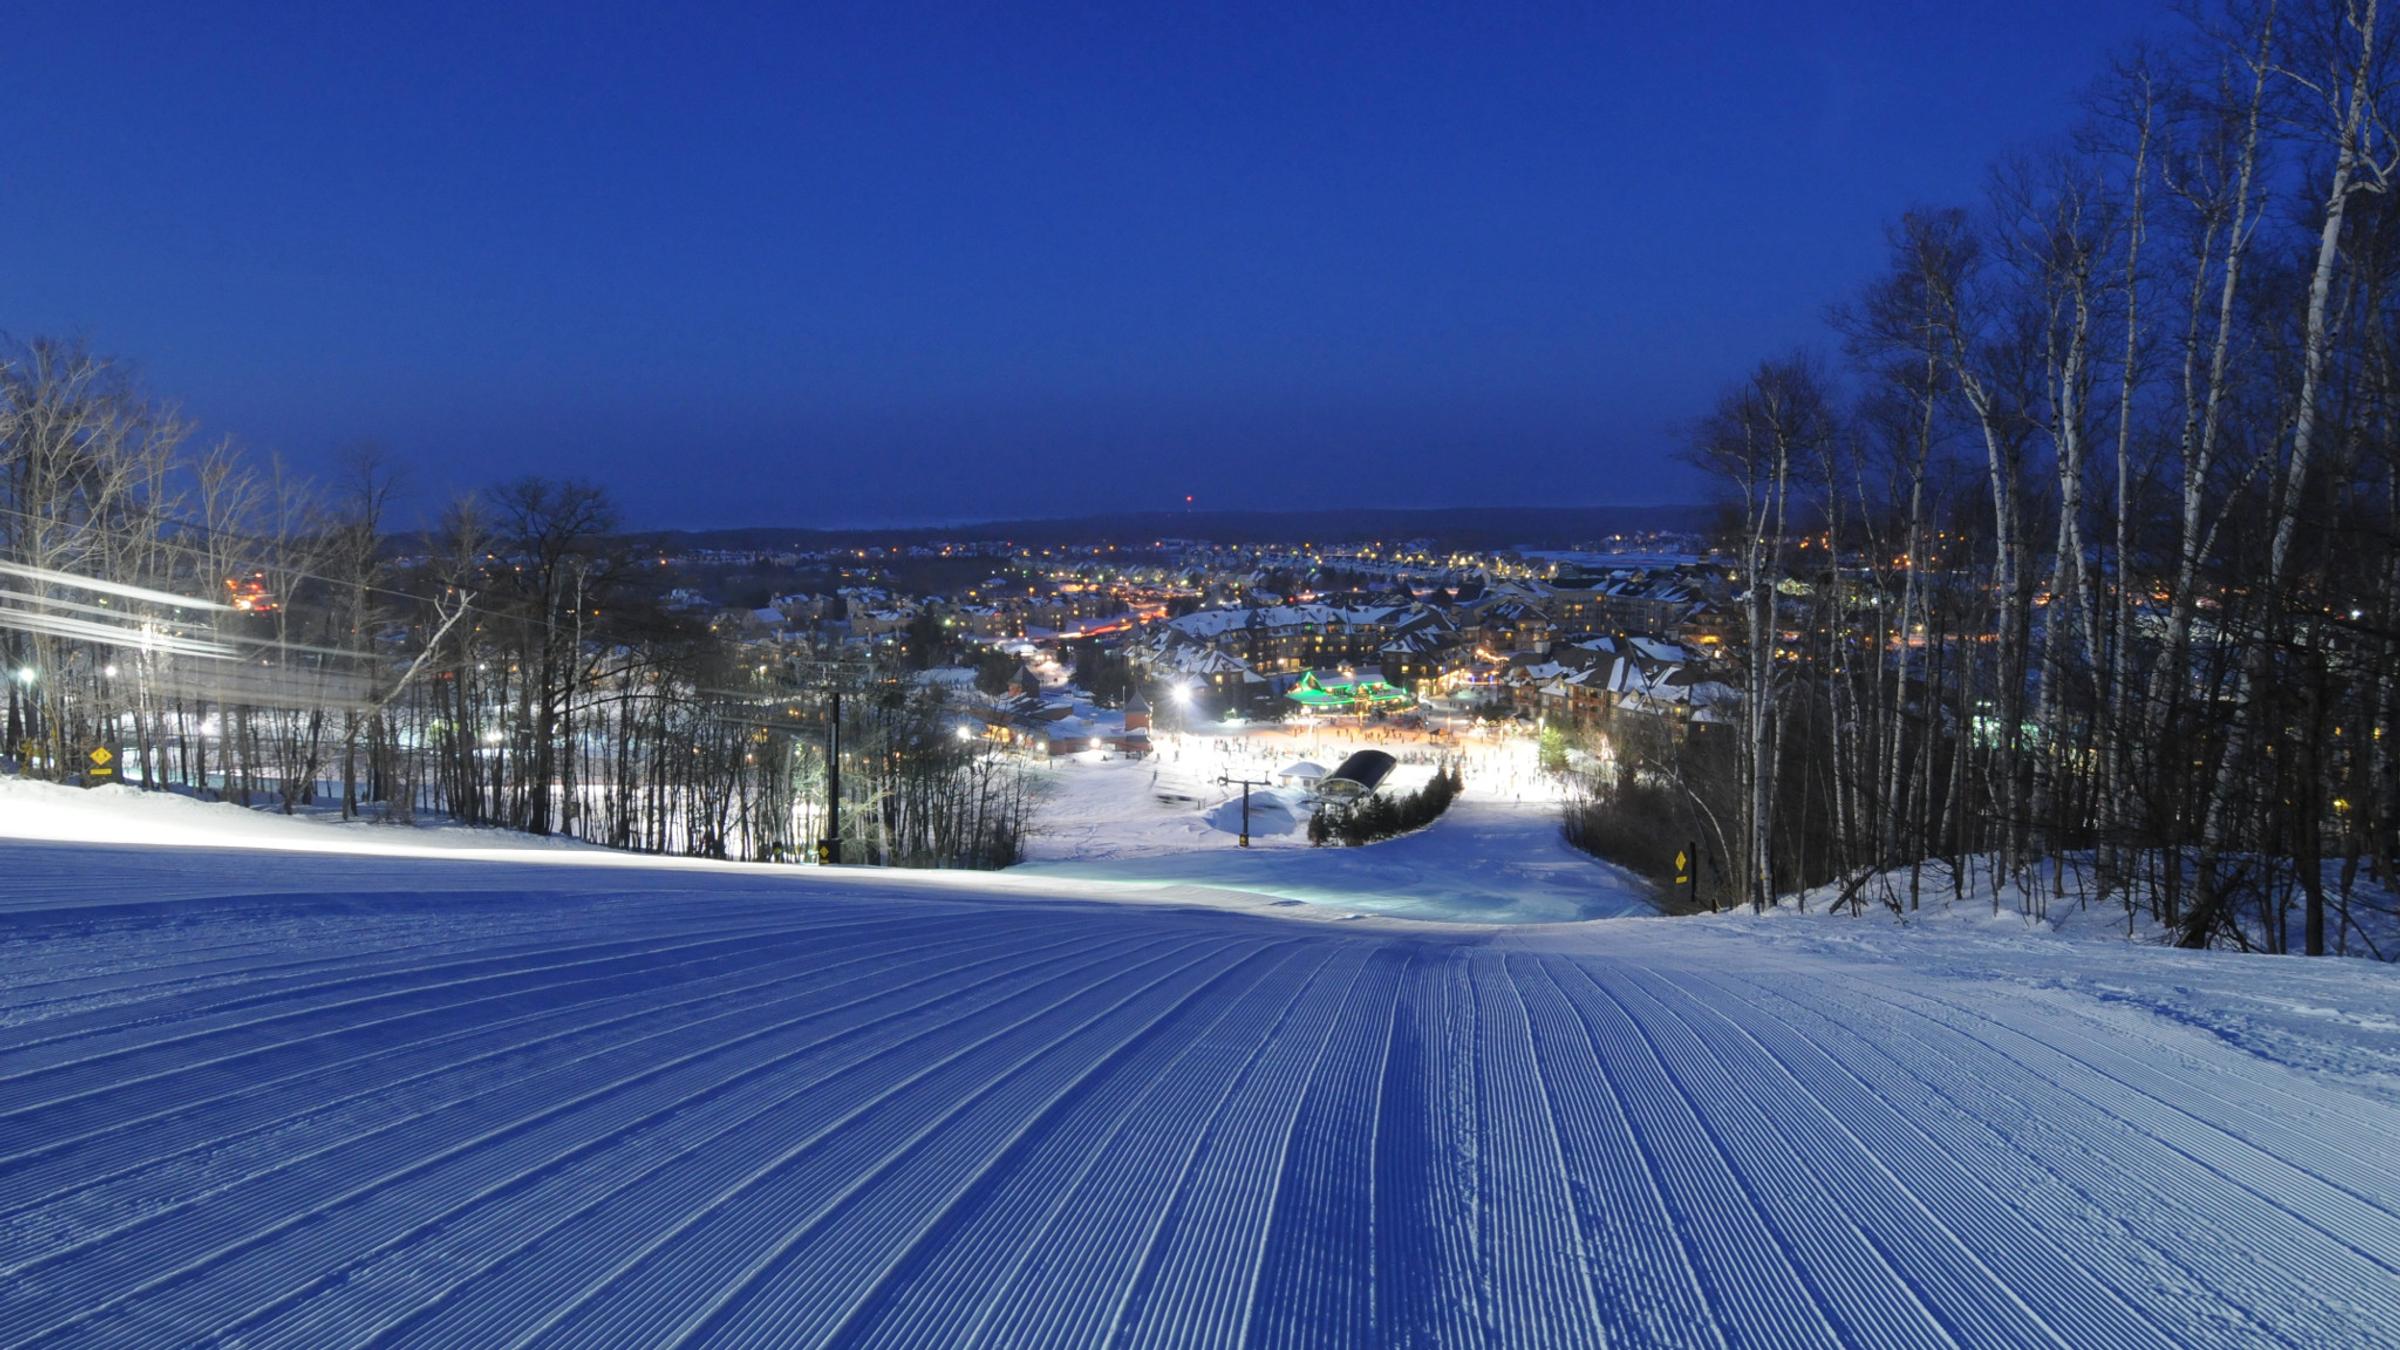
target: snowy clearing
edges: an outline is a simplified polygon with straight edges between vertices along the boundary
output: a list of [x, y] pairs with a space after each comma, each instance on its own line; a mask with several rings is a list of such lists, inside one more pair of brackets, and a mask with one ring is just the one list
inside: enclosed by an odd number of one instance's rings
[[1181, 891], [1032, 875], [935, 877], [651, 862], [560, 851], [420, 858], [395, 830], [383, 855], [0, 841], [12, 902], [0, 929], [0, 1343], [12, 1345], [809, 1345], [2391, 1345], [2400, 1322], [2400, 1001], [2389, 968], [1773, 917], [1504, 927], [1312, 922], [1175, 903]]
[[[1230, 834], [1217, 834], [1208, 847], [1153, 853], [1120, 850], [1100, 859], [1027, 863], [1009, 875], [1121, 881], [1153, 886], [1207, 886], [1358, 912], [1437, 921], [1547, 923], [1654, 914], [1649, 886], [1637, 876], [1573, 849], [1561, 839], [1557, 808], [1547, 803], [1495, 802], [1463, 797], [1434, 824], [1417, 832], [1363, 847], [1232, 847]], [[1253, 801], [1254, 823], [1263, 814]]]
[[[1042, 770], [1043, 804], [1027, 861], [1008, 874], [1060, 881], [1109, 880], [1149, 887], [1197, 887], [1261, 897], [1277, 907], [1313, 906], [1341, 915], [1364, 913], [1434, 921], [1496, 923], [1551, 923], [1655, 914], [1652, 890], [1640, 877], [1569, 847], [1561, 837], [1557, 780], [1538, 773], [1531, 739], [1473, 736], [1440, 745], [1390, 734], [1372, 741], [1353, 728], [1263, 726], [1218, 734], [1162, 734], [1157, 755], [1139, 760], [1078, 753]], [[1302, 786], [1263, 786], [1250, 791], [1250, 849], [1235, 847], [1242, 825], [1241, 789], [1220, 784], [1221, 776], [1274, 782], [1281, 768], [1303, 760], [1333, 764], [1366, 747], [1408, 755], [1392, 774], [1391, 792], [1421, 788], [1444, 757], [1457, 757], [1467, 776], [1466, 793], [1432, 827], [1361, 848], [1310, 847], [1305, 828], [1313, 804]]]

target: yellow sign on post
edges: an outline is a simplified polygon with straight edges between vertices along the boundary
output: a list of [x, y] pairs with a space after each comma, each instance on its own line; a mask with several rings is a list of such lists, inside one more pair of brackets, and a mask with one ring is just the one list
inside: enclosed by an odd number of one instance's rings
[[87, 757], [88, 765], [86, 773], [86, 785], [96, 785], [115, 780], [115, 771], [113, 764], [116, 757], [106, 746], [92, 748]]
[[1676, 884], [1680, 885], [1689, 883], [1690, 878], [1689, 854], [1684, 851], [1679, 851], [1675, 860]]

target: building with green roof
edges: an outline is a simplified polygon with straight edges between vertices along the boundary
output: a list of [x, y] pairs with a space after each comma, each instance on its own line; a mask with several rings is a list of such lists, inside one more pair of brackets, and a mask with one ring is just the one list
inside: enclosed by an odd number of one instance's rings
[[1341, 712], [1385, 711], [1412, 706], [1416, 700], [1413, 695], [1380, 679], [1329, 681], [1322, 679], [1317, 671], [1311, 670], [1304, 673], [1284, 697], [1312, 711]]

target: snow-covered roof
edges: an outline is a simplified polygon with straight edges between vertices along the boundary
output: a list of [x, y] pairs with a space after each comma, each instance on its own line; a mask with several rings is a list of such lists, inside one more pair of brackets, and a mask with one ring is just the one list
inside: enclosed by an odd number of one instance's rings
[[1173, 673], [1202, 677], [1251, 673], [1251, 667], [1238, 656], [1221, 650], [1195, 645], [1183, 645], [1172, 648], [1161, 655], [1158, 665]]
[[1246, 629], [1279, 629], [1337, 624], [1386, 624], [1408, 614], [1408, 606], [1341, 607], [1322, 604], [1282, 604], [1267, 607], [1242, 609], [1228, 608], [1200, 610], [1168, 621], [1165, 627], [1190, 638], [1208, 638]]

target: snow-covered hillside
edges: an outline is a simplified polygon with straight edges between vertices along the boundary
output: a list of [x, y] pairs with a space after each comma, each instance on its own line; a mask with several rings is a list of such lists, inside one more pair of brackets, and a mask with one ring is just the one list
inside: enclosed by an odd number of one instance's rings
[[1550, 923], [1655, 913], [1649, 886], [1635, 875], [1565, 845], [1554, 805], [1489, 801], [1464, 797], [1429, 828], [1363, 848], [1262, 847], [1239, 850], [1221, 833], [1209, 847], [1156, 852], [1116, 849], [1099, 858], [1024, 864], [1011, 874], [1068, 879], [1101, 879], [1157, 886], [1206, 886], [1355, 912], [1462, 922]]
[[[1346, 729], [1267, 726], [1213, 736], [1167, 734], [1155, 756], [1141, 760], [1085, 755], [1065, 757], [1041, 773], [1042, 810], [1027, 862], [1012, 872], [1058, 883], [1105, 880], [1253, 895], [1281, 905], [1327, 906], [1338, 914], [1364, 913], [1461, 922], [1550, 923], [1656, 913], [1652, 888], [1640, 877], [1567, 846], [1561, 837], [1557, 779], [1539, 774], [1534, 744], [1527, 738], [1469, 737], [1436, 751], [1417, 743], [1374, 742]], [[1383, 744], [1413, 756], [1395, 768], [1389, 790], [1411, 792], [1429, 780], [1441, 758], [1455, 757], [1468, 779], [1464, 796], [1431, 827], [1365, 848], [1310, 847], [1305, 828], [1314, 804], [1306, 787], [1289, 784], [1277, 770], [1299, 760], [1337, 764], [1352, 752]], [[1242, 792], [1224, 778], [1266, 783], [1250, 792], [1250, 849], [1235, 846], [1243, 823]]]
[[[1189, 891], [1036, 875], [938, 877], [660, 863], [385, 831], [377, 854], [0, 840], [0, 1345], [522, 1345], [2391, 1345], [2400, 1326], [2400, 990], [2387, 967], [1747, 916], [1507, 927], [1320, 920]], [[34, 818], [0, 800], [0, 835]]]

